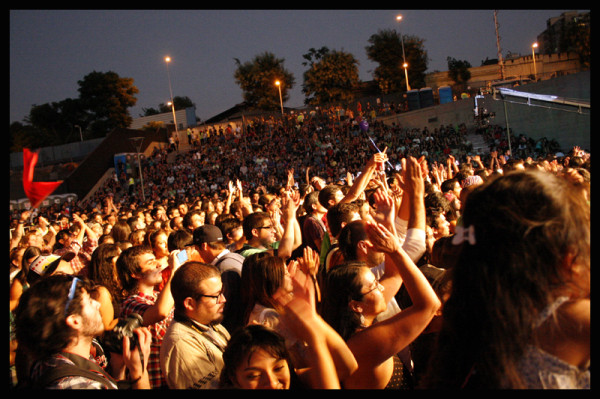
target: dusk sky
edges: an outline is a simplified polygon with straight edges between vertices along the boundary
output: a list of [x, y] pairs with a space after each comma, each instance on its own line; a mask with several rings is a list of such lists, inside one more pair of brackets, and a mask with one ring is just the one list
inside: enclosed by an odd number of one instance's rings
[[[372, 73], [377, 65], [368, 60], [365, 49], [371, 36], [380, 30], [391, 29], [424, 39], [424, 46], [429, 58], [429, 72], [447, 70], [447, 57], [468, 61], [473, 66], [479, 66], [483, 60], [498, 58], [493, 10], [377, 10], [10, 10], [10, 122], [23, 121], [33, 106], [78, 97], [78, 81], [91, 72], [115, 72], [121, 77], [133, 78], [138, 89], [137, 104], [129, 110], [133, 119], [141, 116], [143, 108], [156, 108], [170, 99], [169, 75], [174, 96], [189, 97], [196, 106], [196, 115], [204, 121], [243, 101], [242, 92], [233, 77], [236, 67], [235, 58], [244, 63], [265, 52], [269, 52], [284, 60], [284, 67], [294, 75], [296, 82], [285, 107], [303, 106], [304, 96], [301, 92], [305, 68], [302, 56], [311, 48], [326, 47], [351, 53], [359, 62], [359, 76], [362, 81], [372, 80]], [[547, 20], [569, 10], [498, 10], [498, 17], [502, 54], [506, 57], [507, 52], [529, 55], [538, 35], [545, 30]], [[168, 67], [164, 59], [168, 54], [172, 59]], [[404, 15], [401, 23], [395, 21], [398, 14]]]

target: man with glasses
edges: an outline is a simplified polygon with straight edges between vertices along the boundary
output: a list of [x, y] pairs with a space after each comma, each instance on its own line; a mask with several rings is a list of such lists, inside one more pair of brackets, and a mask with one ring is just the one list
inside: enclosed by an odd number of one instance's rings
[[244, 307], [241, 302], [241, 296], [240, 292], [242, 267], [245, 258], [241, 255], [237, 253], [231, 252], [227, 249], [222, 232], [219, 227], [210, 224], [206, 224], [195, 229], [193, 235], [193, 240], [191, 244], [197, 251], [203, 261], [210, 264], [215, 265], [219, 269], [224, 288], [224, 294], [227, 301], [225, 305], [224, 319], [222, 323], [227, 329], [231, 331], [233, 325], [241, 318]]
[[231, 336], [222, 323], [226, 300], [223, 294], [223, 285], [220, 272], [215, 266], [195, 261], [188, 261], [175, 272], [171, 284], [175, 306], [174, 320], [168, 329], [161, 346], [160, 355], [160, 363], [170, 389], [217, 389], [223, 363], [222, 354]]
[[284, 226], [283, 233], [280, 240], [276, 242], [276, 227], [269, 213], [265, 212], [255, 212], [246, 216], [243, 221], [243, 231], [247, 241], [242, 248], [243, 249], [236, 251], [245, 257], [260, 252], [268, 252], [285, 260], [291, 257], [293, 251], [302, 244], [302, 235], [301, 228], [296, 217], [296, 213], [300, 205], [300, 200], [298, 191], [293, 193], [287, 193], [281, 198], [282, 204], [282, 223]]
[[269, 251], [275, 254], [277, 250], [276, 235], [276, 230], [268, 213], [264, 212], [254, 212], [244, 218], [243, 225], [243, 231], [247, 241], [240, 251], [237, 252], [245, 257], [249, 256], [256, 253]]

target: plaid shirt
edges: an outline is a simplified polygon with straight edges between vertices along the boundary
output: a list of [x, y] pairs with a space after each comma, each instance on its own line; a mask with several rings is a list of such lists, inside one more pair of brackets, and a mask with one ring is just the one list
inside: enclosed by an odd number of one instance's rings
[[[94, 371], [97, 375], [105, 377], [106, 383], [104, 384], [84, 376], [69, 376], [63, 377], [42, 388], [47, 389], [109, 389], [109, 385], [113, 389], [117, 389], [117, 385], [115, 381], [111, 379], [107, 379], [102, 373]], [[32, 380], [35, 381], [42, 376], [45, 371], [51, 368], [58, 367], [62, 364], [66, 364], [75, 365], [72, 361], [64, 356], [60, 353], [57, 354], [38, 362], [33, 367], [31, 375]], [[92, 361], [94, 359], [88, 359]]]
[[[167, 329], [171, 323], [173, 316], [173, 308], [167, 317], [159, 322], [149, 325], [148, 328], [152, 334], [151, 351], [148, 362], [148, 369], [151, 387], [154, 389], [161, 388], [167, 388], [167, 384], [163, 373], [160, 366], [160, 348]], [[146, 295], [140, 292], [125, 299], [121, 306], [120, 318], [124, 318], [133, 313], [137, 313], [142, 316], [148, 308], [155, 304], [159, 292], [155, 291], [153, 295]]]
[[93, 240], [87, 239], [83, 244], [83, 248], [77, 241], [73, 241], [69, 246], [58, 249], [54, 251], [54, 254], [61, 256], [67, 253], [73, 252], [77, 254], [70, 262], [74, 275], [78, 275], [82, 270], [88, 266], [91, 261], [91, 255], [98, 245], [98, 240]]

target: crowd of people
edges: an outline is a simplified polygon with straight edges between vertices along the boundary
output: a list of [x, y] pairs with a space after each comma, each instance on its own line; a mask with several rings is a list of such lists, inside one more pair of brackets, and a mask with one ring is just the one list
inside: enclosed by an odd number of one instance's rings
[[528, 145], [514, 156], [504, 148], [502, 127], [492, 125], [480, 131], [491, 146], [488, 154], [472, 154], [465, 125], [415, 129], [378, 122], [367, 105], [365, 112], [335, 109], [281, 119], [253, 119], [237, 129], [208, 130], [185, 152], [158, 148], [143, 161], [143, 176], [130, 191], [128, 178], [116, 173], [85, 201], [11, 213], [10, 266], [11, 388], [262, 389], [590, 388], [590, 154], [577, 147], [559, 157]]

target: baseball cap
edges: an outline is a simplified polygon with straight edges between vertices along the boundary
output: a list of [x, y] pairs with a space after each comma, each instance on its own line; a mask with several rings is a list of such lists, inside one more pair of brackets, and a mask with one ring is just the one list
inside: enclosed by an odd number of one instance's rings
[[39, 276], [43, 276], [47, 273], [52, 273], [57, 267], [61, 259], [67, 262], [69, 262], [77, 255], [73, 252], [68, 252], [61, 256], [54, 254], [44, 255], [40, 255], [33, 260], [29, 267], [29, 271], [38, 274]]
[[200, 245], [204, 243], [223, 241], [223, 236], [221, 230], [217, 226], [206, 224], [195, 229], [193, 233], [193, 238], [192, 245]]

